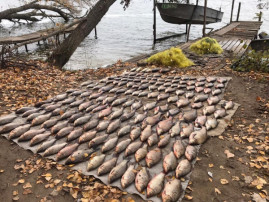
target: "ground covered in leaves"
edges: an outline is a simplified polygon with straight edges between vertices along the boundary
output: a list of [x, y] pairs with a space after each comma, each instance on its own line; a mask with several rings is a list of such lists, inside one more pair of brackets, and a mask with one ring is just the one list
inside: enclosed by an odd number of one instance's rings
[[[171, 69], [167, 74], [181, 75], [185, 74], [192, 75], [209, 75], [228, 76], [232, 78], [225, 93], [225, 99], [235, 101], [241, 105], [223, 135], [215, 138], [211, 138], [201, 147], [190, 182], [185, 195], [184, 201], [249, 201], [264, 202], [269, 199], [269, 121], [269, 74], [249, 73], [240, 73], [232, 71], [229, 67], [232, 63], [226, 57], [202, 56], [198, 62], [195, 56], [187, 55], [195, 61], [196, 66], [183, 70]], [[25, 201], [73, 201], [80, 198], [84, 201], [139, 201], [138, 196], [132, 196], [115, 188], [106, 185], [90, 176], [85, 176], [76, 171], [72, 171], [69, 167], [59, 165], [23, 149], [0, 136], [0, 192], [1, 190], [0, 201], [10, 201], [14, 200]], [[0, 69], [0, 116], [11, 112], [23, 106], [30, 105], [38, 101], [43, 100], [72, 88], [76, 88], [81, 82], [90, 79], [99, 79], [114, 74], [119, 74], [126, 69], [132, 68], [135, 64], [124, 64], [118, 63], [112, 67], [104, 69], [80, 71], [63, 71], [40, 62], [36, 67]]]

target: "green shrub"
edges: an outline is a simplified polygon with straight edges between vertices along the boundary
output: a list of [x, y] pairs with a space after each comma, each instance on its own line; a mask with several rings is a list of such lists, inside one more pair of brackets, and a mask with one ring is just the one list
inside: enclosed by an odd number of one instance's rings
[[215, 39], [208, 37], [206, 37], [194, 43], [190, 46], [190, 50], [196, 53], [197, 54], [201, 55], [206, 54], [220, 54], [224, 51], [223, 50], [219, 44]]
[[154, 64], [168, 66], [178, 67], [182, 68], [194, 65], [194, 63], [186, 57], [180, 48], [176, 48], [172, 47], [171, 49], [158, 53], [154, 55], [147, 59], [147, 62], [151, 64]]

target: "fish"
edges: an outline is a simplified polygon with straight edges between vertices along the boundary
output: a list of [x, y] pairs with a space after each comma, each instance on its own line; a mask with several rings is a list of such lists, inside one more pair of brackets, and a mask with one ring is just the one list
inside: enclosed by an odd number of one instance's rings
[[[86, 109], [86, 113], [88, 113], [94, 111], [92, 110], [96, 108], [101, 104], [99, 103], [95, 104], [92, 105], [87, 108]], [[105, 106], [107, 105], [103, 105], [101, 106]]]
[[157, 134], [160, 135], [167, 132], [172, 128], [173, 124], [173, 122], [172, 117], [169, 117], [168, 119], [161, 121], [158, 123], [157, 127], [156, 131], [157, 129]]
[[205, 85], [205, 82], [196, 82], [195, 85], [196, 87], [200, 87]]
[[81, 128], [79, 128], [75, 130], [70, 133], [67, 137], [67, 141], [71, 141], [76, 139], [82, 135], [83, 133], [83, 129]]
[[119, 109], [119, 110], [112, 112], [111, 117], [110, 115], [110, 120], [112, 120], [120, 117], [123, 113], [123, 109]]
[[90, 120], [92, 116], [91, 115], [87, 115], [82, 117], [81, 117], [75, 120], [74, 122], [74, 126], [78, 126], [82, 125], [86, 123]]
[[89, 100], [98, 98], [99, 97], [104, 93], [102, 92], [98, 92], [100, 93], [95, 93], [90, 96], [89, 99]]
[[108, 106], [106, 105], [102, 105], [98, 106], [93, 109], [92, 110], [93, 114], [94, 113], [98, 112], [106, 108]]
[[144, 128], [148, 125], [154, 126], [155, 125], [158, 123], [161, 117], [161, 113], [159, 113], [155, 115], [154, 116], [145, 118], [142, 124], [142, 128]]
[[162, 191], [164, 184], [165, 174], [162, 172], [161, 172], [150, 180], [147, 186], [147, 198], [154, 196], [158, 194]]
[[64, 104], [68, 104], [73, 103], [76, 99], [76, 97], [71, 97], [66, 99], [61, 103]]
[[141, 106], [142, 108], [142, 101], [138, 101], [138, 102], [133, 103], [131, 107], [131, 110], [134, 111], [140, 108]]
[[171, 93], [176, 91], [176, 89], [171, 87], [169, 87], [165, 89], [165, 93]]
[[101, 165], [104, 161], [106, 156], [105, 154], [100, 154], [102, 155], [95, 156], [91, 159], [88, 161], [87, 167], [87, 171], [90, 171], [95, 169]]
[[168, 111], [169, 109], [169, 105], [167, 104], [162, 106], [156, 106], [158, 107], [154, 108], [154, 114], [162, 113]]
[[26, 120], [30, 122], [35, 118], [43, 114], [41, 113], [34, 113], [30, 115], [29, 115]]
[[206, 80], [208, 83], [211, 83], [216, 81], [218, 79], [215, 77], [207, 77]]
[[215, 96], [216, 96], [222, 93], [221, 89], [216, 89], [212, 91], [212, 95]]
[[137, 142], [132, 142], [132, 143], [128, 145], [125, 151], [125, 156], [128, 156], [134, 153], [141, 147], [142, 143], [141, 141], [135, 141]]
[[150, 102], [152, 103], [147, 103], [144, 107], [144, 111], [147, 111], [152, 109], [156, 107], [157, 102]]
[[225, 117], [227, 114], [225, 109], [219, 109], [214, 112], [214, 116], [216, 119]]
[[159, 94], [159, 92], [152, 92], [148, 94], [148, 98], [157, 98]]
[[26, 112], [27, 111], [35, 109], [35, 107], [23, 107], [19, 109], [14, 113], [18, 114], [22, 114]]
[[69, 127], [65, 127], [60, 130], [56, 135], [55, 138], [58, 139], [62, 138], [68, 135], [73, 131], [74, 127], [72, 126], [67, 126]]
[[184, 94], [186, 92], [182, 90], [177, 90], [176, 93], [176, 95], [180, 96]]
[[196, 127], [200, 127], [204, 126], [207, 120], [207, 116], [198, 116], [195, 121], [195, 125]]
[[88, 92], [83, 92], [80, 96], [80, 98], [88, 97], [93, 93], [90, 91], [86, 91]]
[[113, 169], [116, 164], [117, 160], [116, 156], [115, 158], [113, 158], [105, 162], [98, 168], [97, 175], [100, 176], [105, 174], [109, 172]]
[[203, 107], [203, 103], [201, 102], [197, 102], [199, 103], [194, 103], [190, 106], [194, 109], [199, 109]]
[[144, 92], [140, 92], [138, 95], [138, 97], [144, 97], [148, 95], [148, 92], [146, 91], [142, 91]]
[[98, 97], [96, 100], [96, 102], [102, 103], [104, 99], [105, 100], [107, 97], [107, 95], [105, 95]]
[[145, 158], [147, 166], [148, 167], [150, 168], [156, 164], [161, 160], [162, 156], [162, 151], [158, 148], [156, 148], [148, 152]]
[[171, 171], [175, 170], [175, 169], [177, 166], [177, 159], [174, 153], [172, 151], [164, 157], [163, 162], [163, 168], [165, 173], [167, 173]]
[[104, 153], [114, 148], [115, 148], [116, 145], [118, 141], [118, 137], [115, 137], [110, 139], [106, 142], [105, 143], [102, 147], [101, 151], [103, 152], [101, 153]]
[[127, 99], [125, 96], [124, 98], [120, 98], [116, 100], [113, 101], [111, 105], [112, 106], [114, 106], [112, 107], [120, 105], [126, 102], [127, 100]]
[[133, 127], [130, 133], [130, 137], [132, 141], [133, 141], [141, 135], [141, 128], [139, 127]]
[[55, 125], [51, 128], [51, 133], [54, 134], [59, 133], [57, 132], [64, 128], [68, 126], [68, 121], [63, 121], [65, 122], [61, 122]]
[[201, 94], [197, 95], [194, 99], [195, 104], [196, 103], [199, 102], [203, 102], [207, 100], [209, 96], [207, 95], [209, 94]]
[[[150, 87], [149, 85], [149, 90], [152, 91], [154, 91], [158, 89], [159, 88], [155, 85], [151, 85]], [[156, 93], [159, 95], [159, 92]], [[156, 82], [156, 84], [157, 84], [157, 83]]]
[[143, 147], [138, 149], [135, 153], [135, 159], [138, 163], [139, 162], [146, 157], [148, 151], [146, 143]]
[[191, 145], [188, 145], [186, 148], [185, 154], [186, 160], [187, 158], [190, 162], [191, 161], [196, 158], [197, 154], [197, 151], [195, 147]]
[[108, 97], [104, 100], [103, 101], [103, 105], [112, 103], [115, 99], [116, 101], [117, 96], [112, 96], [114, 97]]
[[67, 143], [60, 143], [62, 144], [57, 144], [50, 147], [45, 150], [43, 154], [43, 157], [45, 157], [53, 155], [57, 153], [67, 145]]
[[48, 139], [51, 134], [50, 132], [45, 132], [47, 133], [42, 133], [37, 135], [32, 138], [30, 142], [30, 146], [33, 146], [40, 143], [41, 142], [47, 139]]
[[202, 144], [206, 141], [208, 137], [207, 135], [207, 131], [205, 127], [202, 127], [200, 130], [192, 132], [190, 136], [189, 137], [189, 144], [193, 145], [194, 144]]
[[148, 137], [147, 141], [149, 146], [152, 146], [158, 143], [158, 135], [156, 133], [152, 134], [152, 135]]
[[203, 91], [205, 89], [202, 87], [196, 87], [195, 90], [198, 94], [199, 93]]
[[83, 126], [83, 129], [86, 131], [90, 130], [98, 126], [99, 122], [99, 120], [98, 119], [95, 119], [91, 120]]
[[194, 121], [197, 117], [197, 111], [195, 110], [189, 110], [191, 111], [187, 111], [182, 114], [184, 115], [180, 114], [179, 116], [179, 120], [183, 120], [187, 123]]
[[27, 141], [31, 139], [35, 136], [37, 135], [45, 132], [45, 129], [33, 129], [31, 130], [30, 130], [24, 133], [20, 136], [18, 140], [19, 142], [23, 141]]
[[135, 90], [134, 89], [130, 89], [128, 90], [123, 94], [128, 95], [129, 95], [133, 93]]
[[[139, 90], [138, 91], [134, 91], [132, 94], [132, 96], [137, 96], [143, 91]], [[134, 86], [133, 87], [134, 89]]]
[[215, 129], [217, 127], [218, 123], [218, 121], [214, 118], [209, 118], [209, 120], [208, 118], [205, 124], [205, 126], [207, 131], [211, 129]]
[[150, 137], [152, 133], [152, 129], [151, 125], [147, 125], [145, 129], [141, 132], [140, 139], [142, 141], [146, 141], [149, 137], [149, 135]]
[[170, 116], [174, 116], [178, 114], [181, 110], [178, 108], [174, 108], [170, 109], [167, 113], [168, 118]]
[[91, 148], [93, 147], [101, 144], [104, 143], [105, 139], [106, 141], [108, 136], [107, 134], [103, 134], [105, 135], [98, 136], [94, 138], [89, 142], [88, 147]]
[[141, 90], [144, 90], [148, 88], [149, 87], [149, 83], [144, 84], [140, 85], [141, 86], [137, 89]]
[[145, 114], [140, 114], [136, 115], [134, 122], [136, 124], [141, 122], [146, 118], [147, 112], [143, 113]]
[[[195, 92], [190, 91], [192, 92], [186, 92], [185, 97], [188, 99], [193, 98], [195, 94], [193, 93]], [[193, 88], [195, 88], [194, 86]], [[190, 90], [189, 88], [188, 90]], [[191, 90], [193, 90], [192, 88]]]
[[189, 99], [183, 99], [185, 98], [178, 100], [177, 103], [176, 102], [178, 108], [182, 108], [188, 106], [190, 103]]
[[114, 121], [109, 124], [107, 128], [107, 133], [110, 134], [114, 132], [120, 127], [121, 123], [122, 122], [118, 119]]
[[42, 143], [38, 148], [36, 152], [39, 153], [44, 151], [50, 147], [55, 144], [56, 140], [57, 139], [50, 139], [52, 140], [48, 140]]
[[203, 111], [203, 115], [205, 115], [205, 116], [213, 114], [216, 110], [216, 108], [213, 104], [212, 106], [208, 106], [204, 107]]
[[31, 125], [29, 124], [25, 124], [27, 125], [23, 125], [16, 128], [12, 130], [9, 134], [8, 138], [9, 140], [14, 139], [19, 137], [30, 129]]
[[81, 144], [85, 142], [87, 142], [91, 140], [96, 137], [97, 132], [95, 131], [90, 131], [83, 134], [83, 135], [79, 137], [79, 143]]
[[162, 148], [160, 147], [165, 147], [170, 141], [170, 135], [166, 135], [162, 137], [162, 135], [160, 141], [159, 140], [158, 147]]
[[68, 94], [66, 93], [58, 95], [54, 98], [56, 102], [61, 101], [67, 98]]
[[[27, 117], [32, 114], [35, 113], [36, 113], [41, 109], [36, 108], [31, 110], [25, 112], [25, 113], [22, 114], [22, 117]], [[10, 115], [13, 116], [16, 118], [16, 115]], [[1, 124], [1, 119], [0, 121], [0, 126]]]
[[56, 109], [55, 110], [51, 112], [51, 116], [57, 116], [61, 114], [65, 109], [58, 108]]
[[178, 101], [178, 96], [172, 96], [174, 97], [169, 97], [167, 100], [168, 103], [174, 103]]
[[204, 90], [203, 90], [205, 94], [208, 94], [212, 92], [213, 91], [209, 88], [204, 88]]
[[118, 136], [120, 137], [124, 136], [129, 133], [131, 132], [131, 126], [129, 125], [127, 125], [123, 127], [118, 131]]
[[208, 104], [211, 105], [215, 105], [219, 103], [220, 102], [220, 98], [217, 96], [212, 96], [214, 97], [209, 97], [207, 100]]
[[194, 125], [192, 124], [188, 124], [190, 125], [184, 126], [182, 127], [182, 131], [180, 133], [181, 138], [185, 138], [190, 136], [190, 135], [194, 130]]
[[108, 183], [111, 183], [120, 178], [121, 178], [127, 169], [127, 165], [128, 161], [127, 160], [123, 160], [123, 161], [113, 168], [110, 172], [108, 178]]
[[234, 108], [234, 104], [233, 101], [227, 101], [229, 102], [225, 102], [225, 103], [221, 105], [224, 109], [229, 110]]
[[88, 101], [88, 102], [83, 103], [79, 105], [78, 109], [80, 110], [78, 111], [82, 111], [85, 110], [93, 104], [93, 102], [92, 101]]
[[181, 122], [176, 122], [176, 124], [174, 124], [174, 126], [170, 129], [170, 133], [171, 137], [174, 137], [180, 135], [181, 130], [180, 123]]
[[111, 124], [110, 121], [105, 120], [100, 122], [99, 123], [96, 128], [97, 133], [98, 132], [108, 129]]
[[124, 140], [118, 143], [116, 147], [115, 148], [115, 153], [118, 154], [125, 150], [130, 143], [131, 143], [131, 139], [127, 139], [125, 140]]
[[181, 140], [176, 140], [174, 144], [173, 145], [173, 151], [176, 157], [177, 158], [179, 159], [183, 154], [184, 156], [185, 150], [185, 148]]
[[58, 152], [56, 156], [56, 161], [59, 161], [69, 156], [78, 148], [79, 144], [77, 143], [73, 144], [71, 144], [65, 147]]
[[63, 120], [69, 118], [73, 115], [77, 113], [77, 110], [70, 110], [61, 115], [60, 120]]
[[132, 112], [125, 112], [120, 119], [120, 121], [124, 122], [124, 121], [128, 120], [134, 116], [135, 115], [135, 111], [130, 111]]
[[100, 112], [99, 111], [98, 117], [101, 118], [109, 116], [112, 112], [112, 107], [109, 107], [105, 109]]
[[168, 93], [164, 93], [166, 94], [159, 94], [157, 98], [158, 102], [159, 101], [166, 99], [170, 96]]
[[195, 85], [195, 81], [187, 81], [186, 85], [187, 84], [189, 86]]
[[83, 90], [76, 90], [74, 91], [69, 95], [73, 96], [77, 96], [83, 93], [84, 92], [86, 91]]
[[129, 107], [131, 106], [135, 103], [135, 99], [131, 99], [133, 100], [130, 100], [126, 102], [121, 106], [125, 107]]
[[136, 173], [134, 171], [135, 167], [134, 165], [130, 165], [123, 175], [122, 174], [121, 181], [121, 185], [123, 189], [127, 188], [128, 186], [134, 182], [136, 175]]
[[178, 164], [178, 165], [176, 169], [176, 178], [180, 179], [182, 177], [186, 175], [190, 172], [192, 167], [190, 163], [187, 159], [185, 159], [181, 160]]
[[162, 193], [162, 201], [165, 202], [175, 202], [179, 200], [182, 190], [181, 184], [180, 180], [176, 179], [172, 179], [174, 180], [169, 181], [166, 183]]
[[143, 168], [137, 173], [135, 180], [135, 186], [138, 192], [141, 192], [139, 193], [143, 192], [143, 191], [147, 186], [150, 179], [147, 169], [145, 167], [141, 167]]
[[219, 77], [221, 78], [217, 78], [217, 82], [220, 83], [226, 83], [228, 81], [227, 78], [223, 78]]
[[53, 104], [46, 107], [45, 106], [45, 111], [48, 112], [54, 111], [55, 109], [60, 108], [62, 104], [58, 103], [59, 104]]

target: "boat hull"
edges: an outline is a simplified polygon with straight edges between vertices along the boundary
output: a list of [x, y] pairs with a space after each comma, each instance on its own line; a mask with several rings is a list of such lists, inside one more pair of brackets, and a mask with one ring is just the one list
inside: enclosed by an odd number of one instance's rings
[[[204, 24], [204, 8], [203, 6], [187, 4], [169, 3], [157, 3], [157, 7], [160, 13], [161, 17], [165, 22], [175, 24]], [[206, 24], [221, 22], [223, 16], [223, 12], [219, 11], [209, 8], [207, 8]]]

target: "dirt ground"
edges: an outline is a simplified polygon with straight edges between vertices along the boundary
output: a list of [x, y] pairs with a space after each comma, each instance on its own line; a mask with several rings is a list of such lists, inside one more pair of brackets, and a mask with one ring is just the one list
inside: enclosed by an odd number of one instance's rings
[[[269, 75], [254, 73], [241, 73], [233, 72], [229, 67], [231, 62], [226, 58], [206, 57], [201, 61], [196, 61], [197, 67], [181, 70], [177, 70], [172, 74], [215, 75], [232, 77], [225, 92], [225, 100], [231, 100], [242, 105], [234, 116], [225, 132], [222, 136], [209, 139], [201, 148], [183, 201], [250, 201], [263, 202], [269, 199], [269, 124]], [[79, 198], [83, 198], [82, 201], [139, 201], [139, 198], [104, 184], [92, 177], [84, 176], [77, 171], [73, 171], [68, 167], [61, 166], [23, 149], [0, 136], [0, 201], [9, 201], [16, 200], [29, 202], [34, 201], [75, 201]], [[22, 106], [27, 105], [64, 91], [69, 88], [75, 88], [79, 83], [88, 79], [98, 79], [111, 74], [120, 74], [125, 67], [118, 63], [114, 68], [73, 72], [64, 71], [44, 66], [40, 70], [30, 69], [26, 70], [20, 69], [15, 71], [11, 69], [0, 70], [0, 116]], [[46, 93], [40, 88], [48, 79]], [[24, 90], [17, 91], [18, 82]], [[15, 79], [6, 79], [10, 74]], [[33, 78], [41, 80], [32, 83]], [[125, 64], [129, 67], [134, 65]], [[20, 96], [22, 101], [18, 102]], [[41, 72], [45, 69], [46, 73]]]

